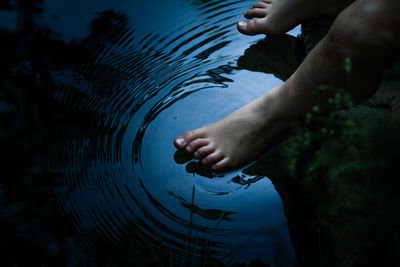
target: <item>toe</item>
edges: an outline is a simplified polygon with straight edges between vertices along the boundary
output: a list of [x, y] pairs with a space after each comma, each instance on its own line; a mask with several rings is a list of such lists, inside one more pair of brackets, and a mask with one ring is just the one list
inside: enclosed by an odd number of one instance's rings
[[246, 21], [240, 21], [238, 22], [237, 27], [239, 31], [240, 32], [247, 35], [253, 35], [265, 33], [265, 28], [264, 30], [265, 24], [265, 18], [263, 18], [261, 19], [252, 20]]
[[230, 164], [229, 162], [229, 158], [223, 158], [223, 159], [219, 161], [213, 165], [212, 166], [212, 170], [215, 171], [221, 171], [229, 168]]
[[199, 159], [201, 159], [207, 156], [215, 151], [215, 148], [213, 146], [209, 145], [205, 146], [204, 146], [198, 149], [194, 154], [195, 157]]
[[254, 8], [247, 10], [244, 15], [246, 19], [258, 18], [262, 18], [266, 16], [267, 14], [267, 9], [263, 8]]
[[209, 144], [209, 140], [204, 138], [198, 138], [189, 143], [186, 147], [186, 151], [190, 153], [199, 149], [200, 147], [205, 146]]
[[182, 136], [179, 136], [175, 138], [174, 141], [174, 146], [179, 149], [183, 149], [185, 147], [186, 143], [186, 142]]
[[260, 1], [256, 3], [251, 7], [254, 8], [267, 8], [269, 5], [269, 3], [264, 2]]
[[216, 151], [216, 152], [210, 154], [202, 160], [202, 163], [206, 165], [211, 165], [223, 159], [223, 155], [220, 153]]
[[194, 140], [198, 138], [204, 137], [203, 136], [203, 132], [199, 129], [195, 130], [194, 130], [186, 132], [183, 135], [179, 136], [174, 139], [174, 144], [176, 148], [181, 149], [185, 148], [185, 146]]

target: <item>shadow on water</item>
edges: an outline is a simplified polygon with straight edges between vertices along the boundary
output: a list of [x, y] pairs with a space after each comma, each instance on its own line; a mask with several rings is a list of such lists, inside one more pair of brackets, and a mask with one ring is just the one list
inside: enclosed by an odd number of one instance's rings
[[248, 48], [243, 56], [238, 59], [238, 67], [244, 69], [262, 72], [275, 75], [278, 78], [285, 81], [292, 75], [305, 57], [305, 49], [304, 44], [301, 38], [297, 38], [286, 34], [279, 36], [269, 36]]
[[[266, 88], [280, 83], [275, 77], [247, 71], [264, 71], [284, 80], [299, 62], [301, 47], [294, 37], [268, 38], [255, 44], [256, 38], [244, 41], [231, 29], [246, 4], [241, 1], [178, 1], [196, 20], [169, 28], [148, 33], [131, 21], [134, 14], [107, 7], [90, 13], [86, 36], [67, 39], [70, 33], [50, 28], [45, 19], [50, 4], [39, 1], [1, 1], [1, 11], [16, 17], [16, 28], [2, 26], [0, 34], [5, 42], [1, 43], [1, 123], [2, 170], [6, 174], [1, 182], [1, 199], [2, 249], [7, 252], [7, 264], [57, 266], [121, 266], [138, 264], [163, 266], [202, 265], [216, 263], [253, 262], [251, 266], [282, 266], [291, 266], [295, 260], [280, 199], [265, 172], [240, 170], [234, 173], [216, 174], [195, 160], [174, 149], [172, 144], [173, 137], [185, 130], [213, 122], [263, 93]], [[250, 91], [257, 84], [263, 84], [259, 90]]]

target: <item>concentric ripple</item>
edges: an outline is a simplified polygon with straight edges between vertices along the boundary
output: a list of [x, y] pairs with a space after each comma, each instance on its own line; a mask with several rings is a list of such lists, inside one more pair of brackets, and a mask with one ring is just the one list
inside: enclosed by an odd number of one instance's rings
[[237, 67], [237, 61], [247, 48], [261, 38], [242, 36], [236, 31], [235, 24], [253, 1], [182, 1], [159, 1], [149, 4], [113, 1], [113, 7], [97, 6], [85, 16], [91, 18], [87, 35], [79, 38], [85, 48], [87, 59], [83, 63], [53, 74], [63, 89], [59, 97], [70, 106], [76, 116], [59, 147], [55, 147], [53, 152], [58, 155], [52, 162], [53, 168], [61, 170], [64, 180], [59, 190], [60, 204], [65, 214], [71, 216], [83, 237], [82, 245], [94, 252], [99, 242], [123, 246], [129, 240], [133, 255], [144, 246], [150, 246], [173, 257], [176, 264], [181, 265], [206, 256], [229, 263], [236, 261], [243, 262], [259, 259], [274, 266], [293, 266], [294, 256], [281, 201], [270, 180], [265, 176], [247, 175], [240, 170], [220, 175], [214, 174], [194, 159], [176, 150], [172, 143], [174, 137], [186, 131], [215, 122], [282, 82], [272, 75], [244, 70]]

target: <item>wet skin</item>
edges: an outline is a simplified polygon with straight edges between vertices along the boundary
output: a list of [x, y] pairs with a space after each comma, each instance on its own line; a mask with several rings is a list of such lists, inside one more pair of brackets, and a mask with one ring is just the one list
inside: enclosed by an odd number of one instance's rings
[[[383, 71], [388, 64], [395, 59], [392, 55], [400, 35], [400, 20], [397, 14], [400, 10], [400, 2], [396, 0], [366, 0], [348, 1], [264, 0], [257, 3], [244, 14], [248, 18], [260, 17], [260, 19], [238, 23], [238, 30], [245, 34], [280, 34], [289, 30], [300, 22], [313, 16], [328, 15], [337, 16], [329, 32], [305, 59], [292, 76], [283, 84], [270, 90], [264, 95], [221, 120], [213, 124], [187, 132], [175, 138], [174, 143], [176, 148], [185, 150], [201, 160], [203, 164], [210, 165], [214, 171], [222, 171], [241, 167], [252, 161], [277, 143], [290, 132], [295, 122], [303, 119], [304, 115], [315, 105], [321, 106], [322, 111], [326, 109], [328, 100], [332, 95], [331, 91], [320, 92], [316, 89], [322, 84], [348, 90], [357, 102], [361, 102], [369, 98], [379, 87]], [[343, 67], [346, 59], [350, 59], [352, 63], [351, 80]], [[325, 10], [320, 8], [321, 2], [325, 4]], [[315, 4], [314, 8], [310, 8], [310, 3]], [[385, 44], [384, 50], [381, 44]]]

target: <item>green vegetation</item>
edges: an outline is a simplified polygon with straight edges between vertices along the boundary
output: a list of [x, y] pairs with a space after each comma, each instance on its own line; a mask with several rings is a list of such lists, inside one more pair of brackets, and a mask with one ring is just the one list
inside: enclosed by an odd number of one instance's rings
[[[304, 257], [305, 266], [398, 266], [400, 262], [399, 229], [400, 223], [400, 197], [398, 193], [400, 188], [400, 167], [398, 163], [400, 147], [400, 114], [386, 109], [373, 108], [365, 106], [353, 106], [350, 96], [338, 91], [330, 101], [333, 106], [347, 108], [329, 115], [321, 115], [317, 106], [307, 116], [304, 129], [281, 147], [281, 153], [285, 155], [290, 177], [297, 181], [300, 190], [308, 209], [314, 209], [306, 225], [296, 225], [296, 218], [288, 214], [289, 220], [295, 227], [306, 227], [313, 230], [318, 235], [316, 251]], [[294, 209], [297, 204], [293, 203], [284, 203]], [[301, 216], [297, 211], [295, 216]], [[302, 209], [306, 207], [296, 207]]]

